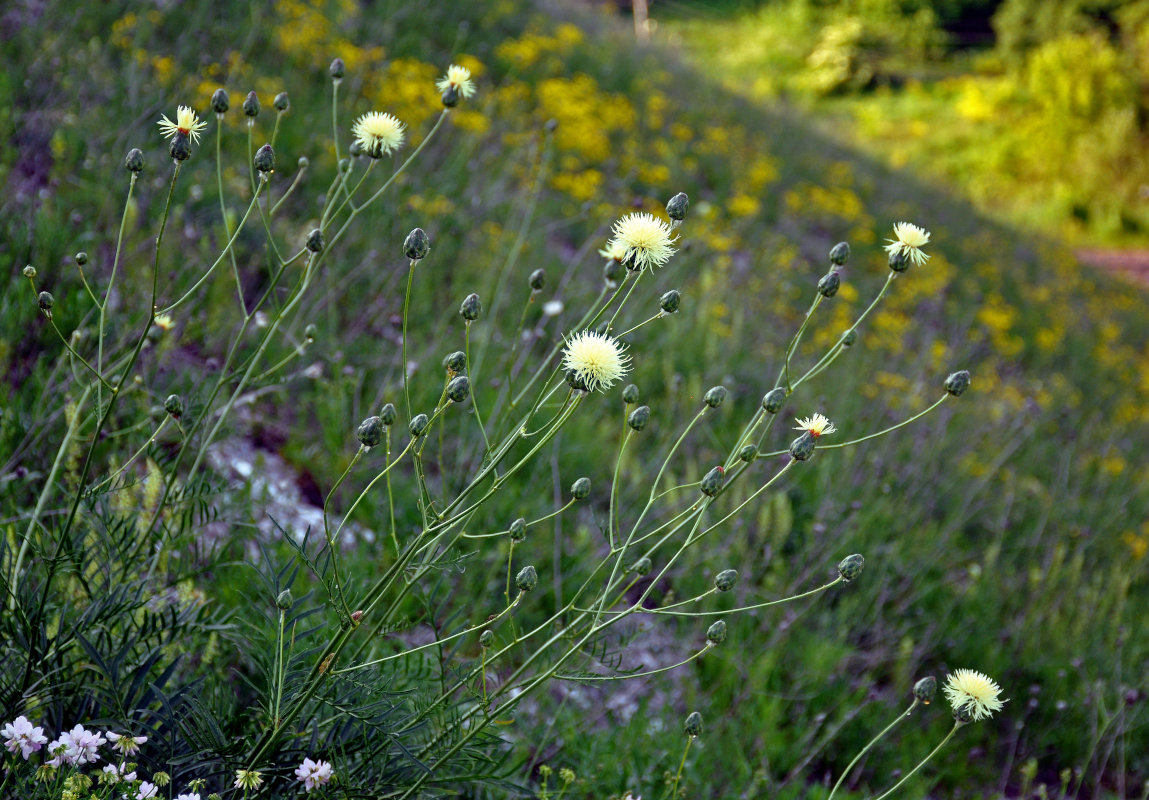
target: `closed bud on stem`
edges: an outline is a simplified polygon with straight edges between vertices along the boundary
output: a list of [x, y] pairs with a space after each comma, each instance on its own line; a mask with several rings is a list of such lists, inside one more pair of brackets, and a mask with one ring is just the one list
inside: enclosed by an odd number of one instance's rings
[[909, 267], [909, 261], [905, 253], [899, 250], [890, 253], [888, 260], [888, 264], [890, 269], [895, 272], [903, 272]]
[[37, 271], [35, 267], [31, 265], [27, 265], [23, 268], [22, 273], [24, 277], [30, 280], [34, 280], [37, 275]]
[[285, 611], [290, 610], [293, 604], [293, 595], [290, 589], [285, 589], [279, 593], [276, 599], [276, 606], [280, 609]]
[[38, 296], [38, 305], [41, 310], [46, 312], [50, 312], [54, 305], [54, 297], [49, 291], [41, 291]]
[[477, 320], [482, 309], [482, 303], [477, 293], [471, 293], [465, 298], [460, 307], [460, 315], [469, 322]]
[[350, 172], [352, 167], [352, 163], [350, 158], [344, 157], [339, 160], [337, 167], [339, 171], [345, 173]]
[[186, 160], [190, 157], [191, 149], [190, 137], [181, 131], [177, 131], [172, 137], [169, 146], [169, 156], [176, 161], [182, 161]]
[[724, 386], [717, 385], [707, 391], [704, 398], [705, 404], [711, 408], [716, 408], [720, 407], [726, 398], [728, 393]]
[[708, 628], [706, 636], [709, 643], [716, 645], [723, 643], [727, 637], [727, 628], [726, 623], [722, 620], [718, 620]]
[[180, 396], [176, 394], [171, 394], [164, 400], [164, 410], [172, 417], [178, 420], [184, 414], [184, 405]]
[[461, 95], [458, 86], [450, 85], [442, 92], [441, 101], [444, 107], [448, 108], [452, 108], [458, 105]]
[[480, 646], [485, 649], [489, 648], [493, 645], [495, 637], [494, 632], [488, 629], [483, 631], [479, 638]]
[[852, 347], [855, 343], [857, 339], [857, 334], [855, 329], [851, 329], [844, 333], [842, 340], [842, 347], [847, 348]]
[[304, 335], [307, 342], [312, 342], [317, 338], [318, 332], [317, 326], [313, 323], [309, 323], [304, 330]]
[[362, 610], [357, 610], [351, 613], [351, 620], [354, 625], [358, 626], [363, 618], [365, 612]]
[[297, 165], [300, 170], [308, 169], [309, 165], [309, 159], [305, 156], [300, 156], [297, 161]]
[[644, 405], [639, 407], [632, 411], [628, 418], [627, 423], [632, 430], [636, 431], [642, 431], [646, 426], [649, 420], [650, 414], [650, 408]]
[[585, 477], [581, 477], [572, 484], [570, 489], [572, 497], [576, 500], [582, 500], [589, 496], [591, 489], [591, 483], [589, 478]]
[[829, 298], [837, 294], [841, 281], [837, 271], [831, 270], [819, 280], [817, 287], [818, 292], [824, 297]]
[[676, 222], [680, 222], [684, 220], [689, 210], [690, 203], [687, 194], [683, 192], [679, 192], [672, 197], [667, 203], [666, 210], [669, 217]]
[[701, 481], [700, 488], [703, 494], [709, 497], [712, 497], [718, 494], [724, 482], [725, 476], [723, 467], [717, 465], [705, 475]]
[[411, 260], [420, 260], [426, 257], [430, 248], [430, 240], [428, 235], [422, 228], [415, 228], [406, 237], [403, 244], [403, 252], [406, 257]]
[[851, 252], [849, 244], [843, 241], [836, 244], [829, 252], [829, 261], [836, 266], [843, 266], [848, 261]]
[[961, 395], [970, 386], [971, 378], [969, 371], [965, 370], [961, 370], [948, 376], [945, 382], [945, 389], [951, 395], [956, 397]]
[[578, 371], [572, 368], [566, 371], [565, 378], [570, 388], [576, 391], [581, 391], [585, 392], [589, 391], [584, 379], [579, 375]]
[[409, 429], [412, 435], [417, 437], [423, 434], [429, 423], [429, 419], [426, 414], [421, 413], [414, 417], [409, 424]]
[[640, 392], [638, 388], [635, 384], [627, 384], [622, 391], [622, 398], [625, 404], [633, 404], [638, 402], [640, 398]]
[[544, 288], [546, 280], [546, 274], [544, 270], [540, 268], [533, 271], [529, 277], [529, 284], [532, 290], [538, 291]]
[[345, 66], [344, 61], [340, 58], [336, 58], [329, 64], [329, 76], [335, 81], [340, 81], [345, 75]]
[[84, 252], [79, 252], [75, 254], [74, 259], [78, 266], [85, 266], [88, 262], [88, 255]]
[[382, 441], [384, 424], [381, 416], [370, 416], [362, 421], [357, 430], [357, 437], [361, 444], [367, 448], [371, 448], [377, 446]]
[[659, 302], [660, 307], [663, 312], [667, 314], [671, 314], [676, 313], [679, 309], [681, 301], [681, 294], [676, 290], [670, 290], [662, 295]]
[[701, 735], [703, 728], [702, 718], [700, 712], [694, 711], [689, 714], [684, 723], [684, 731], [688, 736], [695, 737]]
[[256, 151], [253, 161], [256, 170], [262, 173], [269, 173], [274, 171], [276, 162], [275, 153], [270, 144], [265, 144]]
[[640, 576], [647, 576], [652, 570], [652, 563], [649, 557], [643, 556], [632, 564], [628, 570]]
[[280, 92], [274, 97], [273, 104], [277, 111], [282, 112], [287, 111], [290, 105], [289, 97], [286, 92]]
[[764, 395], [762, 402], [762, 408], [769, 413], [776, 414], [780, 411], [784, 404], [787, 396], [786, 388], [782, 387], [776, 387]]
[[614, 259], [610, 259], [605, 262], [603, 274], [605, 282], [611, 285], [617, 285], [624, 273], [624, 269], [620, 263]]
[[389, 426], [393, 424], [397, 417], [397, 411], [394, 405], [389, 402], [382, 407], [380, 414], [380, 418], [385, 426]]
[[517, 542], [521, 542], [525, 540], [527, 527], [525, 519], [520, 517], [512, 522], [509, 529], [509, 534], [512, 541]]
[[230, 107], [230, 100], [227, 91], [221, 87], [214, 92], [211, 98], [211, 105], [212, 109], [217, 115], [221, 115], [227, 112]]
[[470, 387], [469, 378], [464, 375], [458, 375], [449, 382], [446, 391], [446, 396], [451, 402], [460, 403], [464, 401], [469, 395]]
[[932, 701], [936, 693], [937, 683], [935, 676], [927, 676], [917, 681], [913, 688], [913, 696], [927, 706]]
[[792, 442], [789, 448], [789, 453], [794, 460], [799, 461], [806, 461], [813, 455], [815, 448], [815, 439], [808, 431], [802, 433], [799, 437]]
[[751, 443], [742, 448], [739, 454], [739, 458], [743, 461], [748, 463], [753, 461], [757, 458], [758, 451], [757, 447]]
[[530, 592], [536, 587], [538, 579], [536, 570], [533, 566], [529, 565], [519, 571], [516, 577], [516, 584], [517, 588], [524, 592]]
[[124, 162], [124, 168], [133, 173], [139, 173], [144, 168], [144, 160], [142, 151], [138, 148], [132, 148], [125, 157]]
[[323, 232], [318, 227], [309, 232], [306, 238], [305, 247], [311, 252], [318, 253], [323, 250], [325, 243]]
[[724, 592], [728, 591], [734, 587], [738, 580], [738, 572], [733, 569], [727, 569], [718, 573], [714, 580], [714, 587], [720, 592]]
[[254, 89], [246, 96], [242, 107], [245, 115], [251, 119], [257, 117], [260, 112], [260, 105], [258, 97]]
[[466, 354], [462, 351], [456, 351], [447, 355], [442, 362], [444, 368], [451, 374], [462, 374], [466, 368]]
[[856, 579], [862, 572], [864, 565], [864, 559], [862, 555], [858, 554], [853, 554], [846, 557], [840, 561], [837, 567], [838, 572], [843, 581], [850, 582]]

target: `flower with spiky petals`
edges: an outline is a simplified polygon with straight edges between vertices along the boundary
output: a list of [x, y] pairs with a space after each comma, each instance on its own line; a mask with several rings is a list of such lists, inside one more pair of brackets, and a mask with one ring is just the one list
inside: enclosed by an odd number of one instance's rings
[[974, 722], [991, 717], [993, 713], [1000, 710], [1005, 702], [998, 698], [1001, 690], [997, 683], [983, 673], [968, 669], [957, 669], [947, 677], [943, 690], [955, 714], [965, 710], [971, 715]]
[[471, 71], [465, 67], [453, 64], [449, 67], [445, 76], [436, 83], [436, 87], [441, 93], [453, 88], [464, 98], [471, 98], [475, 92], [475, 85], [471, 78]]
[[180, 133], [191, 138], [197, 144], [200, 137], [200, 131], [206, 127], [206, 122], [199, 120], [193, 109], [182, 105], [177, 108], [176, 120], [173, 122], [163, 115], [158, 123], [162, 136], [169, 139]]
[[373, 158], [380, 158], [396, 150], [402, 145], [405, 134], [405, 124], [389, 113], [372, 111], [359, 117], [353, 126], [352, 133], [356, 141], [366, 154]]
[[815, 413], [807, 419], [795, 419], [799, 423], [794, 430], [804, 431], [810, 434], [815, 439], [823, 435], [827, 435], [836, 432], [836, 428], [830, 420], [820, 413]]
[[594, 332], [585, 330], [567, 340], [563, 355], [562, 368], [574, 373], [575, 377], [585, 385], [588, 391], [605, 390], [625, 376], [629, 368], [630, 357], [624, 354], [624, 346], [615, 338]]
[[24, 716], [19, 716], [13, 722], [5, 724], [0, 730], [0, 734], [4, 739], [4, 745], [13, 755], [19, 750], [24, 760], [28, 760], [31, 754], [39, 750], [49, 741], [44, 734], [42, 727], [32, 725], [30, 721]]
[[253, 770], [248, 770], [240, 769], [236, 771], [236, 779], [234, 784], [234, 788], [250, 790], [259, 788], [263, 784], [263, 779], [260, 772]]
[[609, 261], [611, 260], [619, 262], [623, 261], [627, 254], [627, 246], [617, 239], [612, 239], [605, 248], [598, 251], [600, 256]]
[[[126, 756], [134, 755], [140, 751], [140, 745], [145, 744], [149, 739], [145, 736], [131, 737], [126, 735], [122, 735], [108, 730], [105, 734], [108, 740], [112, 742], [112, 748]], [[160, 324], [160, 319], [158, 316], [155, 323], [165, 330], [167, 330], [171, 327], [169, 318], [167, 328]]]
[[607, 252], [614, 253], [616, 244], [624, 249], [623, 262], [637, 270], [663, 266], [675, 252], [673, 245], [672, 231], [669, 224], [648, 213], [636, 212], [623, 217], [613, 225], [614, 239], [607, 245]]
[[296, 779], [304, 784], [304, 790], [309, 793], [313, 789], [327, 784], [333, 776], [333, 771], [331, 763], [320, 760], [313, 760], [305, 757], [301, 765], [295, 769]]
[[885, 246], [886, 252], [891, 255], [901, 254], [909, 261], [919, 267], [925, 264], [931, 256], [923, 252], [920, 248], [929, 243], [931, 233], [922, 228], [907, 222], [899, 222], [893, 226], [896, 239], [886, 240], [891, 243]]

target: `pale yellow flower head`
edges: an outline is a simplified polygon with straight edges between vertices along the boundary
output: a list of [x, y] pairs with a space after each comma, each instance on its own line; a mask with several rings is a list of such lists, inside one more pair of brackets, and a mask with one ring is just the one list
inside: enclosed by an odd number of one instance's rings
[[920, 249], [930, 241], [930, 232], [916, 225], [906, 222], [898, 222], [894, 227], [895, 239], [886, 241], [891, 242], [885, 248], [886, 252], [891, 255], [901, 253], [912, 263], [917, 266], [923, 266], [931, 257]]
[[240, 769], [236, 771], [236, 779], [234, 784], [234, 788], [250, 790], [259, 788], [263, 782], [262, 776], [259, 771]]
[[609, 252], [617, 245], [625, 248], [624, 260], [631, 263], [635, 269], [651, 269], [663, 266], [675, 252], [673, 245], [672, 231], [669, 224], [648, 213], [638, 212], [627, 215], [613, 225], [614, 239], [606, 246]]
[[799, 423], [795, 430], [808, 432], [812, 437], [816, 438], [836, 432], [836, 428], [830, 420], [820, 413], [815, 413], [807, 419], [795, 419]]
[[353, 126], [352, 133], [358, 143], [366, 154], [373, 158], [380, 158], [398, 149], [403, 144], [405, 133], [405, 125], [392, 115], [388, 113], [372, 111], [359, 117]]
[[599, 255], [605, 259], [621, 262], [627, 255], [627, 246], [617, 239], [613, 239], [608, 243], [606, 247], [598, 251]]
[[463, 98], [471, 98], [475, 92], [475, 85], [471, 78], [471, 70], [459, 65], [451, 65], [448, 69], [446, 75], [435, 84], [439, 92], [445, 92], [453, 86]]
[[1002, 709], [1004, 701], [999, 699], [1000, 687], [986, 675], [976, 671], [967, 669], [957, 669], [947, 677], [943, 690], [955, 714], [965, 709], [971, 714], [974, 721], [991, 717], [993, 713]]
[[169, 139], [180, 133], [190, 137], [194, 142], [198, 143], [200, 136], [200, 131], [206, 127], [206, 122], [199, 120], [193, 109], [183, 105], [177, 107], [176, 122], [171, 121], [163, 114], [158, 124], [162, 136]]
[[568, 339], [563, 354], [562, 366], [564, 370], [573, 371], [576, 378], [584, 384], [589, 391], [608, 388], [623, 377], [629, 369], [630, 357], [624, 354], [624, 346], [615, 339], [609, 336], [590, 331], [582, 331]]

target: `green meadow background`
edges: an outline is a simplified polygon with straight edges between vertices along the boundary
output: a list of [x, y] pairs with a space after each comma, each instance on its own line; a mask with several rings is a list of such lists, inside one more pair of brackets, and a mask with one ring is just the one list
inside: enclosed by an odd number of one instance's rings
[[[400, 243], [418, 225], [433, 238], [412, 303], [413, 405], [435, 402], [441, 357], [463, 346], [458, 304], [471, 291], [483, 296], [482, 341], [505, 348], [529, 294], [527, 274], [542, 267], [549, 282], [525, 313], [543, 332], [540, 357], [598, 290], [609, 224], [629, 210], [659, 211], [680, 190], [692, 198], [679, 255], [653, 278], [627, 327], [656, 312], [659, 293], [680, 289], [683, 310], [644, 329], [632, 348], [635, 381], [652, 410], [649, 447], [623, 465], [624, 497], [638, 498], [655, 448], [673, 440], [710, 385], [725, 384], [732, 396], [688, 444], [676, 483], [695, 480], [724, 452], [769, 388], [836, 241], [854, 248], [839, 294], [819, 308], [798, 359], [809, 364], [847, 328], [886, 279], [884, 240], [901, 219], [931, 230], [930, 262], [903, 275], [838, 365], [785, 407], [786, 419], [822, 409], [850, 439], [894, 424], [935, 402], [950, 371], [970, 369], [971, 390], [910, 428], [857, 447], [823, 452], [671, 575], [659, 594], [684, 598], [705, 590], [719, 569], [740, 569], [731, 606], [794, 593], [825, 582], [842, 555], [863, 553], [867, 569], [856, 583], [789, 605], [731, 617], [724, 646], [675, 672], [603, 689], [557, 684], [501, 726], [507, 788], [461, 787], [462, 796], [530, 796], [543, 764], [575, 770], [572, 797], [663, 796], [683, 749], [682, 718], [699, 709], [707, 725], [683, 773], [686, 797], [821, 798], [857, 750], [906, 706], [915, 679], [967, 666], [995, 677], [1009, 701], [995, 719], [969, 726], [903, 790], [904, 796], [1143, 797], [1149, 773], [1149, 580], [1149, 305], [1144, 287], [1080, 265], [1070, 247], [1147, 247], [1149, 3], [951, 0], [653, 3], [651, 42], [638, 44], [627, 9], [577, 3], [275, 0], [248, 4], [12, 3], [1, 13], [0, 258], [0, 533], [12, 541], [47, 472], [65, 421], [42, 411], [62, 345], [45, 326], [20, 269], [35, 264], [62, 332], [92, 325], [73, 253], [87, 251], [91, 274], [107, 276], [128, 179], [120, 164], [128, 148], [142, 147], [149, 161], [128, 216], [120, 312], [143, 320], [156, 219], [167, 193], [167, 156], [154, 122], [188, 103], [210, 124], [178, 184], [160, 274], [177, 286], [209, 265], [223, 244], [209, 97], [226, 87], [224, 187], [233, 213], [250, 200], [242, 97], [258, 92], [257, 145], [270, 134], [273, 96], [286, 90], [292, 103], [277, 132], [276, 197], [290, 184], [301, 156], [321, 175], [332, 172], [329, 61], [343, 58], [341, 135], [357, 114], [379, 108], [406, 122], [415, 147], [439, 110], [433, 82], [450, 62], [469, 66], [479, 85], [409, 173], [328, 260], [321, 292], [303, 305], [289, 334], [317, 326], [316, 344], [237, 413], [225, 442], [254, 465], [254, 479], [221, 494], [212, 520], [196, 532], [226, 557], [165, 587], [199, 597], [228, 624], [245, 625], [253, 561], [293, 553], [269, 528], [264, 470], [279, 469], [304, 503], [317, 507], [355, 453], [354, 426], [401, 393], [399, 324], [407, 266]], [[593, 400], [513, 497], [557, 499], [582, 474], [596, 486], [589, 502], [521, 546], [541, 569], [536, 602], [544, 613], [601, 540], [612, 464], [595, 442], [618, 436], [623, 406], [617, 389]], [[142, 409], [175, 391], [190, 399], [217, 366], [235, 316], [232, 279], [224, 273], [148, 353]], [[853, 797], [873, 796], [932, 749], [952, 724], [940, 701], [905, 721], [846, 784]], [[507, 543], [486, 539], [465, 568], [437, 581], [435, 600], [481, 620], [501, 603]], [[706, 629], [689, 621], [651, 624], [619, 647], [625, 668], [682, 658]], [[242, 693], [247, 659], [224, 631], [180, 669]], [[388, 562], [387, 507], [368, 502], [356, 511], [355, 568], [364, 581]], [[300, 186], [275, 231], [295, 243], [315, 224], [326, 185], [314, 177]], [[268, 277], [261, 231], [239, 241], [241, 275], [253, 291]], [[156, 502], [145, 479], [119, 493], [124, 508]], [[401, 532], [420, 524], [410, 501], [396, 506]], [[519, 517], [519, 499], [505, 499], [492, 514]], [[21, 705], [0, 683], [0, 711]], [[546, 300], [564, 302], [558, 319], [542, 316]], [[435, 470], [450, 474], [451, 443]]]

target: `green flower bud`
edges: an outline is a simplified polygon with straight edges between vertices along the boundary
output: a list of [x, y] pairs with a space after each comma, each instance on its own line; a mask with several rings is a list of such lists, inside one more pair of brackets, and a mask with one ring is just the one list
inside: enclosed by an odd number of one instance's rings
[[300, 156], [297, 162], [297, 167], [301, 170], [307, 169], [309, 166], [309, 159], [305, 156]]
[[818, 291], [823, 297], [830, 298], [837, 294], [841, 282], [840, 277], [835, 270], [832, 270], [821, 278], [817, 286]]
[[622, 391], [622, 399], [627, 404], [633, 404], [638, 402], [640, 398], [640, 392], [638, 388], [635, 384], [627, 384]]
[[357, 430], [357, 438], [364, 447], [371, 448], [377, 446], [382, 441], [384, 424], [381, 416], [370, 416], [362, 421]]
[[588, 477], [581, 477], [572, 484], [570, 489], [572, 497], [576, 500], [582, 500], [589, 496], [591, 489], [591, 483]]
[[702, 718], [700, 713], [696, 711], [689, 714], [684, 723], [684, 732], [691, 737], [696, 737], [702, 734], [703, 728]]
[[406, 237], [403, 244], [403, 251], [405, 256], [411, 260], [420, 260], [426, 257], [430, 248], [430, 238], [422, 228], [415, 228]]
[[37, 271], [35, 267], [31, 265], [27, 265], [23, 268], [22, 273], [24, 277], [30, 280], [34, 280], [37, 275]]
[[849, 329], [844, 335], [842, 342], [842, 347], [847, 348], [852, 347], [855, 343], [857, 339], [857, 334], [855, 329]]
[[546, 279], [546, 272], [542, 269], [536, 269], [529, 275], [529, 284], [532, 290], [538, 291], [544, 288]]
[[290, 589], [285, 589], [279, 593], [276, 599], [276, 606], [280, 609], [285, 611], [290, 610], [293, 604], [293, 595]]
[[888, 264], [890, 269], [895, 272], [903, 272], [909, 267], [909, 261], [904, 252], [898, 250], [890, 253], [888, 260]]
[[725, 476], [723, 467], [717, 465], [705, 475], [701, 482], [700, 487], [703, 494], [709, 497], [717, 495], [723, 485]]
[[777, 414], [782, 408], [785, 402], [787, 395], [785, 387], [776, 387], [764, 395], [762, 402], [762, 408], [766, 411], [772, 414]]
[[336, 58], [330, 63], [329, 70], [329, 74], [332, 79], [339, 82], [345, 75], [345, 66], [344, 61], [340, 58]]
[[843, 581], [848, 582], [852, 581], [860, 575], [864, 566], [864, 559], [862, 555], [858, 554], [853, 554], [846, 557], [839, 562], [837, 569]]
[[452, 108], [458, 105], [461, 95], [458, 87], [452, 84], [447, 87], [443, 92], [441, 96], [441, 101], [444, 107], [448, 108]]
[[573, 770], [566, 768], [559, 769], [559, 777], [563, 784], [568, 785], [576, 779], [576, 775]]
[[489, 648], [493, 645], [495, 637], [493, 631], [488, 629], [483, 631], [479, 638], [480, 646], [485, 649]]
[[636, 431], [642, 431], [648, 423], [650, 415], [650, 408], [644, 405], [637, 408], [629, 415], [627, 422], [630, 428]]
[[737, 571], [733, 569], [727, 569], [720, 572], [715, 576], [714, 583], [715, 588], [720, 592], [726, 592], [733, 588], [737, 582], [739, 576]]
[[317, 338], [318, 330], [317, 326], [313, 323], [309, 323], [304, 330], [305, 339], [309, 342], [313, 342]]
[[152, 782], [156, 785], [160, 787], [166, 786], [170, 783], [171, 779], [170, 775], [168, 773], [161, 771], [153, 772], [152, 778]]
[[124, 164], [126, 170], [135, 173], [141, 172], [144, 167], [144, 160], [142, 151], [138, 148], [132, 148], [125, 157]]
[[662, 311], [667, 314], [671, 314], [675, 313], [679, 310], [681, 299], [681, 294], [676, 290], [670, 290], [661, 296], [659, 303]]
[[951, 395], [957, 397], [964, 393], [971, 383], [971, 377], [969, 371], [965, 370], [961, 370], [948, 376], [945, 382], [945, 389]]
[[913, 696], [924, 704], [928, 705], [933, 699], [936, 693], [937, 685], [937, 681], [935, 677], [931, 676], [927, 676], [916, 682], [913, 688]]
[[339, 171], [345, 173], [350, 172], [352, 167], [352, 163], [350, 159], [346, 157], [339, 159], [337, 167]]
[[276, 162], [275, 153], [270, 144], [265, 144], [256, 151], [253, 161], [256, 170], [262, 173], [269, 173], [274, 171]]
[[524, 592], [530, 592], [536, 587], [538, 579], [536, 569], [532, 566], [528, 565], [518, 572], [516, 579], [516, 584], [517, 588]]
[[348, 150], [349, 155], [353, 158], [358, 158], [364, 155], [365, 151], [364, 147], [358, 139], [354, 139], [349, 145]]
[[180, 396], [176, 394], [171, 394], [164, 400], [164, 410], [172, 417], [178, 420], [184, 414], [184, 405]]
[[520, 517], [512, 522], [509, 529], [510, 539], [515, 542], [520, 542], [525, 540], [526, 536], [526, 520]]
[[679, 192], [670, 199], [667, 204], [666, 209], [668, 216], [673, 220], [679, 222], [685, 219], [690, 206], [689, 199], [686, 193]]
[[54, 304], [54, 297], [49, 291], [41, 291], [38, 296], [38, 304], [40, 309], [47, 312], [53, 308]]
[[88, 262], [88, 255], [84, 252], [79, 252], [75, 254], [74, 259], [78, 266], [85, 266]]
[[385, 426], [389, 426], [393, 424], [397, 417], [397, 411], [394, 405], [390, 403], [386, 403], [381, 410], [380, 415], [382, 421]]
[[443, 360], [442, 365], [450, 374], [462, 374], [466, 368], [466, 354], [462, 351], [456, 351], [447, 355]]
[[829, 252], [829, 259], [831, 263], [837, 266], [843, 266], [848, 261], [851, 252], [849, 244], [843, 241], [835, 245]]
[[214, 92], [211, 98], [211, 106], [217, 115], [221, 115], [227, 112], [230, 107], [230, 100], [227, 91], [221, 87]]
[[727, 628], [726, 623], [722, 620], [718, 620], [709, 627], [706, 634], [708, 642], [715, 645], [723, 643], [727, 637]]
[[287, 111], [290, 105], [288, 93], [284, 92], [280, 92], [275, 97], [273, 101], [274, 108], [279, 112], [283, 112]]
[[711, 408], [716, 408], [720, 407], [726, 398], [728, 393], [724, 386], [718, 385], [708, 390], [705, 395], [704, 400], [707, 406]]
[[652, 570], [652, 563], [649, 557], [643, 556], [632, 564], [628, 570], [640, 576], [647, 576]]
[[191, 144], [189, 136], [181, 131], [177, 131], [172, 137], [169, 147], [169, 155], [173, 160], [180, 161], [186, 160], [190, 157], [191, 149]]
[[418, 414], [409, 422], [409, 429], [412, 435], [416, 437], [422, 435], [428, 426], [429, 420], [426, 414]]
[[479, 296], [475, 293], [471, 293], [465, 298], [460, 307], [459, 313], [465, 320], [470, 321], [477, 320], [482, 309], [482, 304]]
[[323, 250], [325, 243], [325, 239], [323, 233], [318, 227], [309, 232], [306, 238], [305, 247], [311, 252], [318, 253]]
[[245, 116], [254, 119], [260, 112], [260, 105], [258, 97], [253, 89], [246, 97], [242, 106]]
[[789, 452], [793, 459], [797, 461], [807, 461], [812, 455], [815, 448], [815, 439], [808, 431], [804, 431], [799, 437], [792, 442], [789, 448]]
[[757, 458], [758, 451], [757, 447], [751, 443], [742, 448], [739, 454], [739, 458], [743, 461], [748, 463], [753, 461]]
[[469, 396], [470, 388], [469, 378], [464, 375], [458, 375], [449, 382], [446, 391], [447, 399], [455, 403], [461, 403]]
[[605, 262], [603, 274], [605, 282], [612, 285], [616, 285], [622, 277], [624, 273], [624, 269], [620, 263], [614, 259], [610, 259]]

